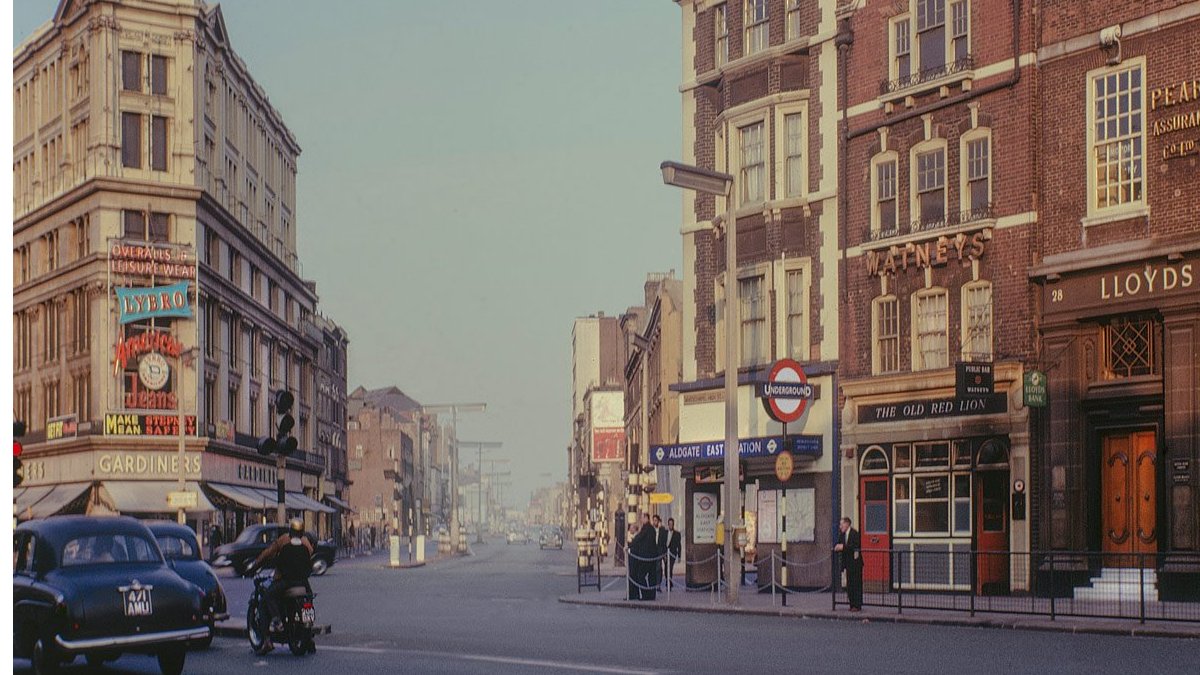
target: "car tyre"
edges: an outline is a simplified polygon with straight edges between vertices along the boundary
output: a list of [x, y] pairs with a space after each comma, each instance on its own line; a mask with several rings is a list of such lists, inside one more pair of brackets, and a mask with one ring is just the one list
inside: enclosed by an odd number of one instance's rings
[[47, 642], [45, 638], [38, 638], [35, 642], [32, 649], [30, 658], [33, 671], [36, 675], [52, 675], [59, 672], [59, 660], [55, 649]]
[[317, 558], [313, 560], [312, 567], [312, 574], [319, 576], [323, 576], [327, 571], [329, 567], [327, 562], [322, 558]]
[[172, 647], [160, 651], [157, 656], [160, 672], [164, 675], [180, 675], [184, 668], [187, 653], [185, 648]]

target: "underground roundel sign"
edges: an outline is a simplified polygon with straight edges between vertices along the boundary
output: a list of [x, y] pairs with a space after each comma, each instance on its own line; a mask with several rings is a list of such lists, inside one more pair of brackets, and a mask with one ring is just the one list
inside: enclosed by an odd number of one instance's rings
[[793, 359], [783, 359], [776, 362], [769, 373], [767, 380], [761, 387], [761, 395], [768, 413], [775, 420], [785, 424], [797, 421], [804, 413], [808, 399], [813, 398], [813, 387], [808, 382], [800, 364]]

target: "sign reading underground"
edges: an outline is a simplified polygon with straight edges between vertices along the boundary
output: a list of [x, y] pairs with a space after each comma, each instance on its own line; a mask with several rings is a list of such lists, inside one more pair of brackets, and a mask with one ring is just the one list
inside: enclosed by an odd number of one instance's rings
[[815, 388], [808, 382], [801, 365], [793, 359], [782, 359], [776, 362], [769, 373], [767, 381], [759, 386], [758, 395], [763, 400], [767, 413], [775, 420], [785, 424], [795, 422], [803, 416], [808, 401], [815, 398]]

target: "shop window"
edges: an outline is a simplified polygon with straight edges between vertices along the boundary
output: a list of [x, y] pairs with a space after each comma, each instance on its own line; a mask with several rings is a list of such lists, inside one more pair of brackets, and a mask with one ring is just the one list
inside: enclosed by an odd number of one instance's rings
[[958, 440], [952, 442], [953, 456], [953, 465], [955, 468], [966, 467], [970, 467], [971, 463], [971, 453], [970, 444], [964, 440]]
[[900, 536], [911, 535], [911, 478], [907, 476], [895, 477], [894, 519], [895, 535]]
[[953, 478], [954, 482], [954, 534], [971, 534], [971, 474], [955, 474]]
[[1104, 372], [1107, 379], [1115, 379], [1158, 374], [1157, 345], [1159, 341], [1160, 329], [1158, 322], [1151, 318], [1131, 318], [1121, 317], [1104, 325], [1103, 333], [1105, 348]]
[[920, 443], [915, 444], [915, 469], [944, 469], [949, 467], [949, 442], [942, 441], [938, 442]]
[[919, 535], [950, 534], [950, 517], [949, 508], [950, 496], [949, 475], [939, 474], [938, 475], [914, 476], [914, 532]]
[[912, 466], [911, 459], [911, 446], [907, 444], [896, 444], [893, 449], [894, 463], [896, 470], [910, 470]]

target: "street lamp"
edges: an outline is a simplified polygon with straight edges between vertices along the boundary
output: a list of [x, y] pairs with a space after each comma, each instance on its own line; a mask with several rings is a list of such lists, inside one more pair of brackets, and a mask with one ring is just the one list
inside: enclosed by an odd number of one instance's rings
[[725, 574], [727, 582], [727, 599], [731, 604], [738, 602], [740, 573], [735, 566], [734, 541], [736, 517], [740, 515], [739, 462], [740, 449], [738, 434], [737, 397], [737, 352], [736, 219], [733, 212], [733, 193], [734, 177], [728, 174], [666, 160], [660, 166], [665, 184], [725, 198], [725, 213], [723, 219], [726, 243], [725, 296], [725, 366], [724, 377], [725, 419], [724, 468], [724, 540]]

